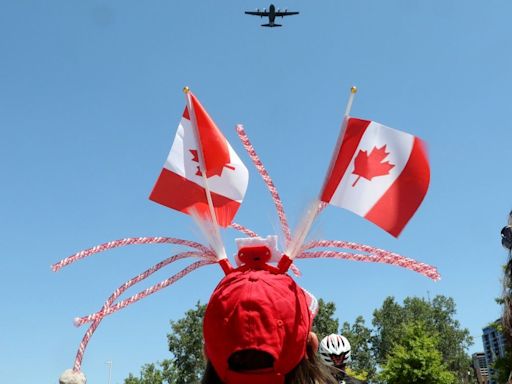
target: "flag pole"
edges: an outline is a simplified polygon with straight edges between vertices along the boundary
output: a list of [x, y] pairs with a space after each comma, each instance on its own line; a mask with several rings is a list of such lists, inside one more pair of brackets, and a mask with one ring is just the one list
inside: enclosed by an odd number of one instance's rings
[[[350, 94], [347, 103], [340, 131], [340, 134], [337, 140], [336, 145], [334, 149], [322, 188], [320, 194], [321, 197], [326, 186], [327, 181], [332, 172], [334, 165], [336, 161], [336, 154], [338, 153], [344, 138], [346, 129], [352, 106], [355, 95], [357, 92], [357, 86], [352, 86], [350, 90]], [[318, 199], [320, 200], [320, 197]]]
[[338, 152], [344, 137], [350, 113], [355, 95], [358, 87], [352, 86], [350, 90], [350, 94], [347, 103], [341, 127], [341, 132], [338, 138], [336, 146], [331, 159], [327, 174], [326, 175], [323, 186], [318, 197], [316, 197], [303, 217], [300, 222], [290, 244], [285, 253], [291, 261], [299, 254], [301, 249], [315, 219], [318, 215], [322, 207], [321, 196], [333, 167], [335, 162], [335, 156]]
[[[210, 191], [206, 174], [206, 167], [202, 145], [200, 138], [195, 112], [192, 104], [190, 88], [187, 86], [182, 89], [185, 94], [190, 117], [194, 131], [198, 147], [198, 151], [199, 169], [203, 179], [205, 191], [209, 209], [210, 215], [212, 219], [213, 228], [214, 244], [209, 244], [213, 246], [219, 260], [219, 262], [223, 260], [227, 260], [227, 256], [220, 234], [219, 227]], [[230, 268], [221, 263], [224, 272], [227, 272], [225, 268]]]

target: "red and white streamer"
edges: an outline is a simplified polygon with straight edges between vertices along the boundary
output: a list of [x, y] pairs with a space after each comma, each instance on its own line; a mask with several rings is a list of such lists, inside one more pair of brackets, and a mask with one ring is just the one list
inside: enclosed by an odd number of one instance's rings
[[[381, 263], [399, 266], [419, 273], [435, 281], [440, 280], [440, 275], [435, 267], [400, 255], [396, 253], [373, 247], [367, 245], [350, 242], [340, 241], [335, 241], [321, 240], [319, 241], [313, 241], [309, 243], [303, 248], [303, 252], [296, 257], [301, 258], [340, 258], [360, 261]], [[326, 248], [329, 247], [343, 248], [366, 252], [369, 255], [354, 254], [343, 252], [326, 250], [313, 252], [304, 252], [305, 250], [320, 247]]]
[[93, 320], [93, 317], [96, 318], [98, 314], [103, 313], [109, 308], [111, 307], [112, 303], [128, 289], [139, 282], [145, 279], [162, 268], [176, 261], [190, 257], [199, 257], [202, 255], [197, 252], [184, 252], [168, 258], [160, 262], [138, 275], [129, 280], [115, 290], [107, 300], [101, 309], [93, 315], [85, 316], [74, 320], [75, 326], [80, 326]]
[[285, 237], [286, 245], [288, 245], [291, 241], [291, 235], [286, 216], [284, 210], [283, 205], [276, 188], [273, 182], [260, 159], [250, 141], [242, 125], [237, 125], [236, 129], [244, 147], [264, 181], [272, 196], [280, 222], [282, 231]]
[[228, 226], [250, 237], [258, 237], [258, 234], [242, 225], [238, 224], [233, 222]]
[[186, 246], [200, 250], [203, 254], [213, 254], [211, 249], [199, 243], [187, 240], [168, 237], [137, 237], [135, 238], [128, 238], [116, 240], [98, 245], [93, 247], [76, 253], [52, 265], [51, 268], [55, 272], [66, 266], [86, 257], [111, 249], [129, 245], [142, 244], [173, 244]]
[[203, 266], [216, 263], [216, 260], [201, 260], [196, 262], [195, 262], [169, 278], [146, 289], [118, 303], [98, 312], [81, 318], [75, 319], [75, 324], [80, 325], [112, 314], [124, 308], [129, 305], [134, 303], [174, 283], [196, 269]]
[[[76, 371], [80, 371], [82, 359], [90, 339], [105, 316], [109, 315], [164, 288], [172, 284], [194, 270], [206, 265], [216, 263], [216, 260], [209, 259], [195, 262], [185, 268], [171, 277], [125, 300], [113, 306], [111, 305], [116, 298], [123, 292], [122, 286], [112, 294], [100, 311], [94, 314], [74, 320], [76, 325], [80, 325], [92, 321], [91, 325], [86, 332], [78, 348], [73, 369]], [[184, 258], [183, 254], [179, 254], [180, 258]], [[168, 262], [166, 265], [178, 259]], [[172, 257], [162, 262], [163, 263], [167, 260], [174, 258]], [[162, 263], [158, 263], [155, 267]]]
[[76, 354], [73, 370], [77, 372], [81, 371], [81, 365], [86, 348], [92, 336], [96, 330], [100, 323], [102, 319], [99, 318], [93, 322], [84, 335], [82, 339]]

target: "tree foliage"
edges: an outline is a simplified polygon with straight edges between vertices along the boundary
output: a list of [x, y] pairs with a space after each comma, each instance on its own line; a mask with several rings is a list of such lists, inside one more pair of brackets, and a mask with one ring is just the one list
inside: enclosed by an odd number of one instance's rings
[[335, 302], [325, 302], [321, 297], [318, 301], [319, 309], [313, 323], [313, 332], [315, 332], [320, 340], [324, 337], [333, 333], [337, 333], [338, 331], [339, 323], [338, 319], [333, 317], [336, 310]]
[[[494, 371], [493, 379], [498, 383], [508, 383], [508, 378], [512, 373], [512, 346], [508, 343], [508, 339], [506, 339], [505, 350], [505, 355], [501, 357], [496, 358], [493, 362], [492, 367]], [[501, 321], [497, 320], [489, 325], [501, 333], [505, 335], [506, 330], [505, 324]]]
[[206, 305], [198, 302], [195, 308], [186, 312], [185, 317], [177, 321], [171, 321], [171, 326], [172, 332], [167, 335], [169, 350], [173, 354], [172, 365], [173, 376], [175, 384], [187, 384], [200, 382], [203, 373], [206, 366], [206, 363], [203, 352], [203, 336], [202, 328], [203, 320], [206, 308]]
[[[147, 364], [142, 367], [139, 378], [131, 374], [125, 379], [124, 384], [188, 384], [199, 383], [205, 367], [205, 362], [203, 352], [202, 326], [206, 305], [197, 303], [194, 309], [187, 311], [182, 319], [170, 322], [171, 332], [167, 335], [169, 350], [173, 357], [156, 364]], [[333, 317], [336, 308], [334, 303], [319, 299], [319, 312], [315, 319], [313, 326], [319, 336], [338, 332], [338, 319]]]
[[431, 335], [440, 335], [437, 346], [449, 371], [454, 372], [462, 382], [466, 377], [468, 368], [471, 363], [466, 351], [473, 342], [468, 329], [462, 329], [459, 322], [455, 319], [456, 309], [454, 299], [439, 295], [431, 301], [416, 297], [408, 297], [404, 300], [403, 305], [396, 303], [393, 297], [386, 298], [381, 308], [374, 311], [373, 321], [374, 331], [373, 347], [377, 363], [384, 365], [393, 348], [401, 339], [404, 325], [419, 321], [423, 323], [426, 332]]
[[366, 327], [364, 318], [359, 315], [351, 326], [348, 322], [344, 322], [342, 327], [341, 332], [349, 341], [351, 345], [351, 361], [350, 368], [355, 373], [350, 375], [363, 380], [371, 380], [375, 377], [376, 371], [376, 363], [372, 351], [372, 330]]
[[433, 334], [429, 331], [424, 323], [415, 321], [400, 325], [402, 332], [389, 352], [388, 358], [383, 366], [379, 377], [387, 384], [408, 384], [412, 383], [421, 384], [455, 384], [456, 380], [455, 375], [449, 371], [443, 361], [442, 354], [438, 348], [440, 339], [438, 335]]
[[495, 360], [493, 367], [495, 373], [493, 378], [495, 379], [497, 383], [508, 383], [509, 376], [512, 372], [512, 355], [511, 351], [507, 351], [504, 356]]
[[170, 322], [171, 332], [167, 335], [169, 350], [172, 354], [171, 358], [158, 363], [159, 368], [154, 364], [147, 364], [142, 367], [139, 379], [131, 374], [125, 379], [124, 384], [188, 384], [199, 383], [206, 365], [203, 352], [202, 324], [206, 306], [198, 302], [194, 308], [187, 311], [182, 319]]
[[[453, 318], [456, 313], [453, 299], [437, 295], [432, 302], [420, 298], [412, 297], [406, 298], [402, 305], [389, 296], [380, 308], [374, 311], [372, 324], [373, 329], [366, 326], [364, 319], [359, 315], [353, 324], [345, 322], [339, 330], [339, 320], [334, 316], [336, 309], [335, 303], [319, 299], [319, 311], [313, 324], [313, 329], [320, 339], [332, 333], [343, 333], [349, 340], [352, 347], [351, 371], [355, 376], [371, 382], [385, 380], [390, 384], [412, 383], [451, 384], [452, 377], [458, 376], [458, 382], [464, 381], [470, 361], [465, 351], [472, 341], [468, 331], [461, 328], [459, 322]], [[171, 356], [162, 362], [143, 365], [139, 377], [130, 374], [123, 384], [191, 384], [199, 382], [204, 371], [205, 361], [203, 354], [202, 324], [206, 306], [198, 302], [194, 308], [186, 312], [182, 319], [170, 322], [171, 331], [167, 336]], [[428, 377], [435, 373], [440, 381], [421, 381], [421, 377]], [[404, 373], [396, 372], [404, 364], [409, 364]], [[379, 365], [383, 373], [379, 376], [376, 372]], [[418, 381], [399, 381], [405, 378]]]
[[508, 346], [509, 352], [512, 353], [512, 251], [509, 249], [507, 262], [503, 268], [503, 294], [501, 299], [501, 303], [503, 306], [503, 313], [502, 318], [503, 332], [507, 342]]
[[164, 384], [164, 375], [161, 369], [157, 368], [155, 364], [151, 363], [152, 364], [145, 364], [141, 369], [139, 378], [135, 377], [130, 373], [128, 377], [124, 380], [124, 384]]
[[[502, 281], [503, 285], [503, 291], [502, 296], [496, 299], [497, 303], [502, 306], [502, 319], [490, 325], [492, 326], [504, 335], [506, 350], [504, 356], [495, 360], [493, 364], [494, 374], [494, 379], [499, 383], [509, 383], [508, 379], [512, 374], [512, 251], [509, 247], [510, 226], [508, 226], [502, 229], [502, 244], [509, 249], [507, 262], [503, 267], [503, 277]], [[505, 230], [509, 230], [508, 231], [504, 233]]]

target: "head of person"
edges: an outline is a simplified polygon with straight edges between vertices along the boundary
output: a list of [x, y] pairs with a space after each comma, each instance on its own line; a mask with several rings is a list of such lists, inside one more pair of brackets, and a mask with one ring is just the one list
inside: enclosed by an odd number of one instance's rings
[[320, 343], [319, 350], [319, 354], [322, 360], [328, 365], [333, 366], [340, 369], [344, 369], [350, 357], [351, 353], [351, 346], [348, 340], [345, 336], [337, 334], [330, 334], [322, 339]]
[[320, 361], [315, 359], [318, 340], [311, 330], [316, 301], [312, 296], [296, 284], [294, 280], [286, 274], [250, 269], [230, 272], [221, 281], [212, 294], [205, 313], [203, 328], [206, 355], [208, 364], [202, 383], [207, 384], [219, 383], [226, 384], [253, 384], [257, 383], [278, 384], [315, 382], [330, 383], [331, 373], [325, 370]]

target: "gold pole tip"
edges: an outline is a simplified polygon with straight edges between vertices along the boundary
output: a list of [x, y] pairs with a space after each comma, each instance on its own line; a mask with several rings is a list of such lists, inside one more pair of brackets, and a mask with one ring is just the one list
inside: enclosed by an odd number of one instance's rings
[[357, 87], [356, 86], [352, 86], [351, 89], [351, 93], [354, 94], [357, 92]]
[[187, 86], [186, 86], [183, 88], [183, 92], [186, 94], [190, 92], [190, 88]]

